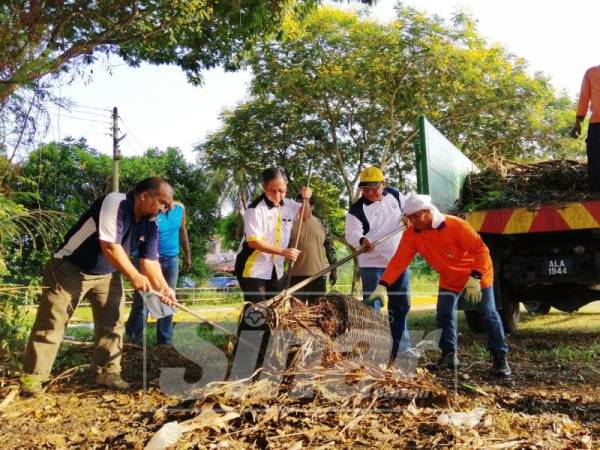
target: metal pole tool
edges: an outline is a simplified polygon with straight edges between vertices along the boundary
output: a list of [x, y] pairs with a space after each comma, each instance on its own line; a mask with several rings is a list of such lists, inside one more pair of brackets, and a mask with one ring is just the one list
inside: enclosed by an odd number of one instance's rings
[[[364, 246], [362, 248], [343, 258], [334, 264], [323, 269], [314, 275], [287, 289], [274, 297], [263, 301], [257, 304], [263, 307], [268, 307], [275, 302], [281, 301], [287, 298], [292, 294], [318, 278], [327, 274], [332, 270], [337, 268], [368, 250]], [[405, 230], [406, 226], [403, 225], [380, 238], [372, 243], [373, 247], [374, 247], [389, 239], [395, 235]]]

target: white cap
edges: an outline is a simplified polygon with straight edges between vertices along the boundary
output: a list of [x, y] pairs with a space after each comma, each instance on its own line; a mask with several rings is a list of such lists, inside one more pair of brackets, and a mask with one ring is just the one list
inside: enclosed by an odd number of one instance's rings
[[405, 201], [405, 215], [413, 214], [421, 210], [431, 210], [435, 208], [431, 202], [431, 196], [427, 195], [421, 195], [411, 192], [407, 197]]

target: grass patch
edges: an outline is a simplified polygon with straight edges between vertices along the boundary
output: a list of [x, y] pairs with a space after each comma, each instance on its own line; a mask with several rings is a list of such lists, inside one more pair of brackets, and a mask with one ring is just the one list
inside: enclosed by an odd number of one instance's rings
[[94, 333], [93, 325], [91, 324], [74, 325], [68, 326], [65, 332], [65, 338], [71, 339], [71, 340], [87, 342], [88, 341], [93, 341]]
[[[204, 324], [199, 324], [196, 328], [196, 335], [201, 339], [205, 341], [210, 343], [215, 346], [222, 349], [226, 348], [229, 343], [231, 339], [231, 335], [225, 335], [219, 330], [215, 330], [208, 325]], [[224, 328], [232, 330], [233, 335], [236, 331], [237, 325], [237, 321], [227, 321], [229, 322], [220, 323], [218, 324], [224, 327]]]
[[475, 359], [479, 361], [484, 361], [488, 360], [489, 356], [489, 353], [487, 349], [483, 346], [477, 342], [474, 342], [472, 347], [472, 351], [471, 353], [474, 358]]
[[592, 364], [597, 363], [600, 358], [600, 340], [596, 340], [591, 345], [583, 347], [561, 343], [549, 349], [539, 350], [533, 352], [536, 357], [542, 359], [546, 360], [550, 359], [562, 363], [568, 363], [577, 362], [587, 364]]
[[[198, 338], [220, 348], [224, 348], [228, 344], [230, 335], [225, 335], [219, 330], [214, 330], [209, 324], [192, 324], [188, 321], [183, 320], [179, 320], [180, 326], [175, 321], [174, 338], [180, 343], [188, 340], [192, 343], [198, 343]], [[94, 338], [94, 330], [90, 323], [83, 325], [75, 325], [69, 326], [64, 336], [71, 340], [86, 342], [92, 342]], [[156, 345], [156, 328], [155, 323], [148, 323], [146, 330], [146, 345], [151, 346]], [[231, 316], [227, 316], [225, 320], [214, 321], [219, 325], [231, 331], [231, 335], [235, 333], [237, 328], [237, 320], [232, 320]]]
[[558, 311], [552, 310], [550, 314], [544, 315], [534, 315], [522, 313], [521, 317], [521, 321], [518, 332], [551, 334], [554, 333], [570, 333], [574, 332], [581, 333], [600, 333], [600, 312], [593, 312], [597, 309], [597, 305], [588, 305], [593, 308], [588, 308], [584, 311], [580, 311], [575, 313], [565, 313]]

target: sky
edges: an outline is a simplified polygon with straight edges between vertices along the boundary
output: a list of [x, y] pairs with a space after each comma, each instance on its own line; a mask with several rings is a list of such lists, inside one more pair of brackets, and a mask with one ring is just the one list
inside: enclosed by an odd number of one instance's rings
[[[140, 155], [148, 147], [165, 148], [169, 146], [179, 147], [190, 162], [195, 160], [194, 146], [220, 127], [219, 115], [225, 109], [232, 109], [247, 96], [251, 75], [248, 71], [225, 73], [219, 69], [205, 72], [205, 83], [200, 87], [190, 86], [181, 70], [175, 67], [143, 65], [139, 68], [131, 68], [112, 57], [110, 71], [105, 63], [94, 65], [92, 76], [87, 80], [76, 80], [57, 89], [56, 93], [71, 99], [77, 104], [71, 112], [51, 108], [51, 125], [44, 141], [59, 140], [68, 136], [86, 138], [93, 147], [104, 153], [112, 154], [112, 141], [110, 133], [112, 107], [118, 107], [121, 133], [128, 133], [121, 143], [122, 153], [126, 156]], [[556, 88], [576, 98], [585, 69], [600, 64], [598, 48], [593, 45], [598, 39], [600, 0], [572, 0], [568, 2], [555, 0], [405, 0], [404, 3], [426, 12], [448, 18], [459, 9], [470, 13], [478, 22], [479, 31], [490, 43], [499, 42], [511, 52], [528, 60], [531, 72], [541, 71], [550, 77]], [[380, 0], [370, 10], [370, 16], [383, 22], [393, 20], [395, 0]]]

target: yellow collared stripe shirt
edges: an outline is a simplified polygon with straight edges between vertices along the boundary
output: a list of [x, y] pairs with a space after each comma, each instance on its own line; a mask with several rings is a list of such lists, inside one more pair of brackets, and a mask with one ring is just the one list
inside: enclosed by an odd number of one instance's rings
[[288, 247], [293, 221], [302, 205], [303, 204], [286, 198], [278, 205], [274, 204], [263, 194], [249, 205], [244, 215], [244, 237], [237, 255], [235, 269], [237, 275], [246, 278], [255, 278], [268, 280], [272, 278], [273, 268], [275, 268], [277, 279], [283, 277], [283, 270], [284, 258], [280, 256], [266, 253], [250, 248], [248, 242], [260, 240], [272, 245], [284, 248]]

